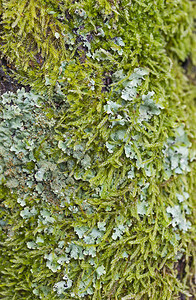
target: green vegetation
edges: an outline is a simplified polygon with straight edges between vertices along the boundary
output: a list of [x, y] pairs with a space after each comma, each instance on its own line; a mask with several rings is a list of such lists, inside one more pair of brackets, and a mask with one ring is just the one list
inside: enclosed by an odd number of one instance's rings
[[[19, 90], [16, 94], [6, 93], [1, 96], [0, 107], [0, 221], [1, 237], [0, 262], [1, 278], [0, 291], [1, 299], [101, 299], [153, 299], [179, 299], [182, 294], [186, 299], [195, 294], [194, 277], [196, 268], [194, 244], [195, 234], [194, 192], [195, 184], [195, 107], [194, 98], [196, 89], [186, 76], [180, 64], [189, 56], [192, 64], [196, 63], [193, 29], [194, 4], [187, 0], [170, 1], [134, 0], [59, 1], [51, 0], [2, 1], [2, 17], [1, 32], [2, 54], [17, 67], [13, 75], [22, 83], [31, 85], [31, 91]], [[184, 261], [184, 269], [179, 271], [177, 267], [179, 260]]]

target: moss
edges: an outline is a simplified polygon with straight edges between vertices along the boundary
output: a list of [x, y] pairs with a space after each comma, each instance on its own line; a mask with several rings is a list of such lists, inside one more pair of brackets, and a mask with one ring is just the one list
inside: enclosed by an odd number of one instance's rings
[[[2, 217], [7, 223], [2, 226], [3, 241], [2, 246], [2, 282], [0, 293], [4, 298], [39, 299], [179, 299], [181, 292], [187, 300], [194, 292], [193, 280], [195, 263], [194, 240], [194, 184], [195, 167], [194, 158], [195, 88], [187, 79], [180, 64], [189, 54], [194, 62], [193, 43], [193, 4], [189, 1], [108, 1], [104, 0], [94, 1], [19, 1], [3, 1], [2, 31], [3, 53], [17, 66], [17, 78], [24, 84], [30, 84], [34, 92], [26, 93], [23, 89], [16, 94], [4, 94], [1, 99], [0, 111], [2, 144], [0, 160], [3, 172], [1, 177], [3, 206]], [[185, 270], [183, 274], [178, 274], [177, 262], [181, 259], [185, 260]]]

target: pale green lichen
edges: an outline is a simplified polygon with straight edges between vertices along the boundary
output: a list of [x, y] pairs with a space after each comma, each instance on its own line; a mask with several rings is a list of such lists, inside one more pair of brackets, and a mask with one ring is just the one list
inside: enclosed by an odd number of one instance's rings
[[[132, 225], [126, 218], [119, 215], [115, 222], [112, 216], [114, 209], [114, 202], [111, 201], [111, 207], [108, 211], [108, 201], [99, 203], [100, 208], [104, 207], [107, 214], [105, 221], [100, 221], [95, 224], [89, 225], [81, 226], [79, 220], [73, 222], [69, 230], [73, 228], [71, 242], [64, 242], [59, 226], [65, 217], [73, 218], [76, 213], [92, 216], [97, 209], [93, 200], [100, 201], [115, 197], [114, 188], [121, 189], [121, 193], [125, 195], [130, 182], [135, 180], [135, 196], [138, 197], [135, 213], [141, 217], [150, 216], [150, 212], [154, 213], [148, 202], [151, 185], [147, 178], [155, 178], [154, 165], [149, 166], [151, 156], [153, 152], [146, 151], [149, 147], [143, 140], [142, 132], [133, 131], [131, 136], [129, 132], [129, 123], [133, 126], [130, 118], [126, 120], [126, 125], [119, 124], [113, 127], [109, 137], [116, 143], [111, 158], [106, 160], [107, 164], [112, 166], [112, 159], [115, 159], [115, 153], [119, 154], [132, 164], [131, 170], [127, 164], [127, 176], [115, 185], [115, 172], [111, 174], [112, 190], [108, 184], [104, 185], [91, 183], [102, 169], [94, 168], [94, 177], [86, 178], [86, 172], [91, 169], [97, 158], [93, 156], [92, 148], [86, 152], [85, 143], [77, 144], [72, 144], [73, 135], [69, 131], [69, 138], [63, 141], [56, 134], [54, 129], [50, 127], [51, 132], [57, 140], [45, 138], [48, 134], [48, 122], [46, 117], [32, 101], [38, 98], [21, 90], [15, 95], [11, 93], [3, 95], [1, 118], [7, 129], [6, 136], [9, 143], [4, 146], [5, 151], [9, 145], [11, 151], [12, 169], [15, 173], [15, 180], [19, 183], [9, 186], [7, 177], [3, 177], [3, 183], [13, 190], [18, 195], [17, 202], [21, 205], [20, 215], [25, 222], [32, 222], [32, 216], [38, 233], [44, 233], [44, 239], [37, 234], [26, 243], [28, 249], [37, 250], [42, 249], [45, 244], [45, 237], [55, 236], [55, 242], [49, 243], [53, 250], [48, 254], [46, 249], [44, 256], [47, 267], [54, 273], [58, 272], [67, 265], [69, 269], [68, 273], [74, 284], [69, 284], [62, 280], [56, 283], [53, 289], [59, 294], [63, 293], [73, 287], [74, 295], [80, 297], [93, 294], [96, 289], [96, 279], [101, 280], [106, 271], [104, 260], [96, 260], [99, 252], [99, 246], [103, 245], [106, 238], [115, 241], [127, 241], [132, 244], [131, 240], [130, 229], [133, 230]], [[166, 160], [168, 151], [172, 151], [181, 158], [182, 152], [174, 149], [183, 149], [183, 161], [188, 161], [188, 157], [190, 144], [182, 127], [174, 130], [174, 136], [157, 146], [161, 148]], [[90, 281], [84, 277], [75, 291], [74, 278], [71, 274], [72, 267], [81, 261], [85, 261], [87, 266], [91, 266], [88, 272], [93, 272], [93, 268], [97, 273], [97, 277]], [[8, 123], [9, 118], [4, 113], [8, 103], [12, 103], [13, 108], [12, 117], [12, 122], [17, 118], [19, 109], [23, 117], [23, 124], [19, 125], [26, 128], [25, 134], [28, 138], [28, 143], [26, 147], [23, 139], [20, 148], [16, 151], [16, 146], [21, 135], [18, 127], [13, 128], [12, 123]], [[187, 231], [190, 227], [190, 222], [183, 217], [180, 207], [177, 205], [172, 208], [168, 206], [165, 211], [172, 216], [172, 226], [178, 226], [180, 230]], [[141, 105], [135, 97], [136, 104], [135, 109], [138, 113], [133, 120], [135, 124], [143, 122], [140, 109]], [[7, 157], [4, 153], [1, 157], [4, 174], [7, 174]], [[116, 107], [115, 114], [123, 113], [123, 109], [127, 109], [126, 103], [122, 103]], [[34, 121], [35, 134], [42, 129], [42, 136], [35, 140], [30, 119]], [[31, 181], [23, 182], [25, 193], [20, 188], [21, 178], [28, 174]], [[67, 208], [61, 212], [55, 211], [51, 201], [54, 197], [57, 206]], [[73, 169], [79, 168], [82, 172], [79, 178], [75, 177], [76, 181], [72, 179]], [[57, 150], [58, 156], [57, 162], [49, 146], [54, 145], [63, 152]], [[57, 242], [63, 245], [59, 248], [66, 246], [65, 254], [54, 247]], [[157, 114], [157, 109], [146, 121], [151, 122]], [[34, 206], [28, 206], [32, 194], [35, 201]], [[176, 197], [186, 197], [185, 202], [189, 193], [183, 192], [183, 195], [177, 193]], [[153, 101], [148, 95], [141, 96], [143, 101], [150, 99], [152, 105]], [[174, 169], [171, 162], [169, 165], [171, 176]], [[70, 183], [76, 185], [71, 194]], [[141, 174], [147, 174], [146, 178], [139, 180]], [[89, 186], [91, 195], [83, 189]], [[22, 153], [19, 164], [16, 158]], [[108, 149], [110, 144], [106, 140], [105, 144]], [[35, 110], [30, 112], [32, 104]], [[25, 112], [28, 112], [28, 118], [25, 118]], [[61, 171], [62, 161], [65, 165]], [[163, 177], [157, 173], [156, 178]], [[145, 173], [137, 173], [143, 169]], [[123, 170], [121, 163], [118, 168]], [[134, 192], [132, 187], [130, 196]], [[77, 234], [73, 240], [74, 232]], [[23, 101], [27, 106], [22, 106]], [[68, 201], [63, 201], [66, 196]], [[43, 148], [40, 148], [40, 140]], [[143, 237], [140, 241], [146, 241]], [[69, 172], [69, 161], [71, 167]], [[65, 175], [68, 171], [69, 177]], [[102, 168], [105, 170], [105, 163]], [[30, 98], [30, 103], [26, 100]], [[3, 138], [6, 133], [2, 133]], [[173, 150], [168, 150], [171, 146]], [[88, 201], [84, 201], [87, 196]], [[129, 252], [127, 246], [125, 250]], [[151, 97], [155, 94], [150, 93]], [[187, 169], [182, 170], [184, 173]], [[34, 153], [38, 153], [35, 157]], [[35, 208], [39, 204], [39, 208]], [[110, 217], [109, 211], [112, 213]], [[137, 240], [133, 244], [137, 244]]]

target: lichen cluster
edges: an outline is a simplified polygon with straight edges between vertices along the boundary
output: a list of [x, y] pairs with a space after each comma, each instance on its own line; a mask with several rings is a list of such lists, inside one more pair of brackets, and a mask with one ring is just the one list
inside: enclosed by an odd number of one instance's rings
[[[18, 90], [16, 94], [6, 93], [1, 96], [0, 107], [0, 196], [2, 201], [0, 213], [1, 237], [1, 268], [2, 280], [0, 291], [1, 299], [121, 299], [125, 300], [132, 299], [178, 299], [183, 294], [186, 299], [195, 293], [193, 280], [195, 263], [194, 240], [194, 190], [195, 158], [194, 129], [195, 123], [194, 88], [183, 73], [179, 61], [191, 55], [194, 63], [193, 42], [193, 4], [188, 0], [172, 1], [109, 1], [105, 0], [91, 1], [17, 1], [2, 1], [2, 51], [16, 66], [18, 80], [31, 86], [31, 91]], [[180, 259], [184, 259], [185, 267], [183, 274], [178, 274], [176, 266]]]

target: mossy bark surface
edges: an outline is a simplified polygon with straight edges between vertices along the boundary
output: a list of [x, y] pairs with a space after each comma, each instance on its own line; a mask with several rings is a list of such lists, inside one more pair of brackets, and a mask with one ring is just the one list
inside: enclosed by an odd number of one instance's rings
[[[4, 0], [0, 2], [1, 19], [1, 55], [12, 68], [13, 78], [26, 87], [20, 89], [10, 86], [8, 93], [2, 93], [0, 103], [0, 226], [1, 232], [0, 267], [1, 275], [0, 294], [2, 299], [90, 299], [94, 300], [131, 299], [194, 299], [195, 295], [195, 188], [195, 95], [196, 91], [193, 73], [196, 64], [194, 30], [194, 20], [195, 3], [187, 0], [170, 1], [134, 0], [88, 0], [84, 1], [24, 0]], [[9, 81], [6, 68], [2, 66], [1, 79]]]

